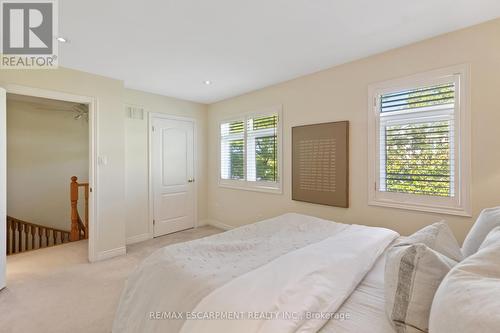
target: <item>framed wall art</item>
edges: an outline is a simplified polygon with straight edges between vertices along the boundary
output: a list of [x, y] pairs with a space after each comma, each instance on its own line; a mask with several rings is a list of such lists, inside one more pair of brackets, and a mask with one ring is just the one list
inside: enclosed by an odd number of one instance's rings
[[349, 202], [349, 121], [333, 122], [292, 127], [292, 200], [348, 208]]

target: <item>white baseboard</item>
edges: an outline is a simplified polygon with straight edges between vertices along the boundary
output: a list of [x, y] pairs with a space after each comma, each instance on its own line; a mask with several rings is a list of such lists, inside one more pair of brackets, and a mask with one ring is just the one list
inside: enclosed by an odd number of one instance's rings
[[141, 234], [129, 237], [126, 240], [126, 245], [128, 245], [144, 241], [152, 238], [150, 234], [148, 233], [145, 233]]
[[221, 222], [216, 220], [208, 219], [207, 220], [203, 220], [205, 221], [207, 225], [210, 225], [220, 229], [227, 230], [225, 231], [230, 230], [235, 228], [235, 227]]
[[121, 247], [109, 250], [106, 250], [98, 253], [96, 257], [96, 261], [100, 261], [127, 254], [126, 253], [126, 247], [124, 246], [122, 247]]

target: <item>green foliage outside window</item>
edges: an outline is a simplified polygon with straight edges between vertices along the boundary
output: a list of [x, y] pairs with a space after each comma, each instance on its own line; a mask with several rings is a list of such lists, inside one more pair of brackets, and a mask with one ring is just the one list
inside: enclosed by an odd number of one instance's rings
[[[386, 127], [385, 135], [386, 143], [386, 191], [448, 197], [453, 196], [452, 149], [451, 144], [453, 123], [450, 119], [445, 121], [425, 122], [418, 122], [399, 125], [391, 125]], [[453, 83], [434, 87], [419, 89], [406, 94], [404, 93], [382, 96], [382, 112], [387, 112], [432, 107], [454, 103], [455, 89]]]
[[229, 141], [230, 165], [230, 179], [244, 179], [244, 142], [241, 138], [240, 140], [235, 140]]
[[[256, 170], [256, 174], [257, 180], [264, 181], [277, 181], [277, 143], [276, 130], [275, 134], [270, 136], [257, 137], [255, 142]], [[256, 131], [266, 129], [275, 129], [278, 121], [278, 116], [267, 116], [269, 117], [253, 118], [253, 130]]]
[[256, 138], [256, 172], [257, 180], [266, 181], [277, 181], [277, 160], [276, 155], [277, 151], [276, 142], [276, 136], [268, 136]]
[[441, 196], [451, 196], [451, 174], [449, 136], [450, 126], [449, 122], [439, 122], [435, 123], [422, 123], [387, 127], [386, 132], [386, 191]]
[[[252, 132], [255, 138], [255, 167], [256, 179], [260, 181], [277, 181], [278, 176], [277, 171], [277, 142], [276, 129], [278, 120], [278, 116], [268, 116], [266, 117], [254, 118], [248, 123], [252, 126], [248, 128], [248, 132]], [[229, 141], [230, 173], [230, 179], [244, 179], [244, 151], [245, 147], [243, 138]], [[229, 134], [239, 134], [244, 132], [245, 122], [234, 122], [229, 124]], [[274, 134], [269, 136], [269, 129], [274, 129]], [[259, 131], [262, 131], [261, 137]]]

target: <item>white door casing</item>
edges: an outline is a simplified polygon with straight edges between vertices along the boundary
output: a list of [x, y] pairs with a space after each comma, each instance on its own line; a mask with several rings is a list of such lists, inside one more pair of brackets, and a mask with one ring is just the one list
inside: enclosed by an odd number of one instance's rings
[[152, 116], [151, 121], [152, 128], [151, 143], [151, 156], [153, 215], [154, 224], [153, 229], [153, 236], [155, 237], [195, 227], [195, 209], [194, 148], [194, 121]]
[[[99, 187], [98, 164], [97, 164], [99, 148], [99, 144], [97, 136], [99, 125], [98, 116], [98, 100], [94, 97], [70, 94], [57, 91], [43, 89], [26, 86], [11, 84], [7, 84], [5, 87], [8, 93], [36, 97], [79, 103], [88, 105], [89, 111], [89, 176], [88, 180], [91, 190], [89, 197], [89, 228], [88, 251], [88, 258], [90, 262], [101, 260], [107, 258], [106, 251], [99, 253], [97, 248], [100, 231], [98, 199]], [[2, 130], [0, 122], [0, 136]], [[0, 183], [0, 192], [1, 190], [1, 181]], [[0, 151], [0, 157], [2, 156]]]
[[6, 114], [6, 90], [0, 87], [0, 290], [6, 286], [6, 157]]

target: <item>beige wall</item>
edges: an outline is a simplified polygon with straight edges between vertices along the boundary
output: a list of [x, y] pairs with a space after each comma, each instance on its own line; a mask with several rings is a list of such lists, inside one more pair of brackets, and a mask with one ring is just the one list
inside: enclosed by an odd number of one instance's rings
[[[76, 176], [82, 181], [87, 181], [89, 165], [88, 160], [88, 123], [82, 119], [75, 121], [73, 112], [57, 110], [57, 106], [47, 106], [40, 104], [15, 101], [7, 101], [7, 215], [30, 222], [53, 227], [69, 231], [71, 227], [69, 185], [71, 176]], [[63, 104], [63, 108], [69, 107]], [[81, 206], [83, 210], [83, 201]]]
[[66, 93], [93, 97], [97, 100], [98, 108], [97, 116], [99, 124], [97, 130], [98, 144], [98, 154], [107, 157], [108, 163], [97, 168], [98, 186], [95, 190], [94, 195], [99, 209], [98, 224], [95, 259], [103, 258], [109, 255], [118, 254], [125, 244], [125, 218], [124, 209], [125, 205], [124, 186], [124, 140], [123, 83], [120, 81], [69, 69], [60, 68], [56, 70], [0, 70], [0, 86], [19, 85]]
[[128, 119], [125, 115], [124, 104], [133, 104], [142, 106], [149, 112], [159, 112], [173, 115], [196, 118], [198, 135], [196, 164], [197, 162], [198, 210], [199, 224], [206, 224], [207, 212], [206, 200], [207, 186], [207, 111], [205, 105], [133, 90], [125, 89], [122, 82], [120, 81], [69, 69], [61, 68], [55, 70], [0, 70], [0, 86], [5, 87], [16, 85], [96, 98], [98, 106], [97, 116], [98, 120], [97, 137], [98, 155], [107, 158], [107, 164], [98, 166], [97, 174], [98, 186], [94, 192], [99, 210], [98, 237], [96, 241], [96, 259], [121, 253], [127, 240], [142, 240], [146, 235], [148, 228], [148, 215], [147, 118], [142, 121]]
[[[125, 181], [126, 211], [126, 234], [129, 242], [144, 239], [149, 232], [148, 173], [148, 126], [147, 114], [144, 114], [144, 120], [125, 118], [125, 169], [126, 177]], [[196, 152], [196, 159], [197, 177], [196, 181], [198, 193], [198, 216], [199, 224], [204, 224], [207, 217], [206, 195], [207, 191], [207, 154], [207, 111], [205, 105], [129, 89], [125, 89], [124, 98], [125, 103], [143, 107], [147, 113], [163, 113], [171, 115], [193, 118], [196, 120], [197, 133]]]
[[[356, 223], [389, 227], [406, 234], [434, 221], [444, 219], [448, 221], [458, 237], [462, 240], [474, 219], [367, 206], [367, 84], [466, 62], [471, 65], [472, 107], [472, 202], [475, 217], [482, 208], [500, 204], [500, 156], [498, 152], [498, 125], [500, 121], [500, 99], [497, 94], [500, 84], [500, 19], [484, 24], [320, 72], [215, 104], [206, 106], [124, 88], [121, 81], [63, 68], [56, 70], [0, 70], [0, 86], [19, 85], [93, 97], [98, 102], [98, 155], [107, 157], [108, 164], [98, 166], [98, 187], [94, 193], [99, 209], [99, 237], [96, 241], [97, 254], [113, 253], [124, 246], [126, 239], [144, 235], [147, 229], [147, 121], [134, 121], [125, 117], [124, 103], [141, 105], [149, 112], [160, 112], [196, 118], [198, 127], [197, 163], [198, 171], [198, 211], [201, 222], [213, 220], [235, 226], [291, 211], [301, 212], [348, 223]], [[218, 119], [235, 114], [271, 106], [283, 104], [284, 136], [284, 193], [280, 195], [220, 188], [217, 184], [217, 155]], [[345, 209], [295, 202], [290, 199], [290, 143], [291, 127], [295, 125], [348, 119], [351, 123], [351, 198], [351, 208]]]
[[[209, 123], [208, 214], [210, 218], [229, 225], [236, 226], [291, 211], [310, 214], [342, 222], [389, 227], [405, 235], [435, 221], [446, 219], [459, 239], [463, 239], [474, 219], [447, 215], [443, 215], [369, 206], [367, 204], [367, 90], [370, 83], [396, 78], [457, 64], [467, 63], [471, 66], [472, 130], [472, 201], [474, 218], [482, 208], [500, 204], [500, 161], [498, 128], [500, 123], [500, 19], [340, 66], [251, 93], [214, 104], [209, 106]], [[218, 120], [233, 114], [256, 110], [279, 104], [283, 105], [284, 137], [284, 193], [279, 195], [221, 188], [217, 185], [218, 173], [217, 160]], [[290, 147], [292, 126], [339, 120], [350, 120], [350, 208], [344, 209], [291, 201], [291, 156]]]

